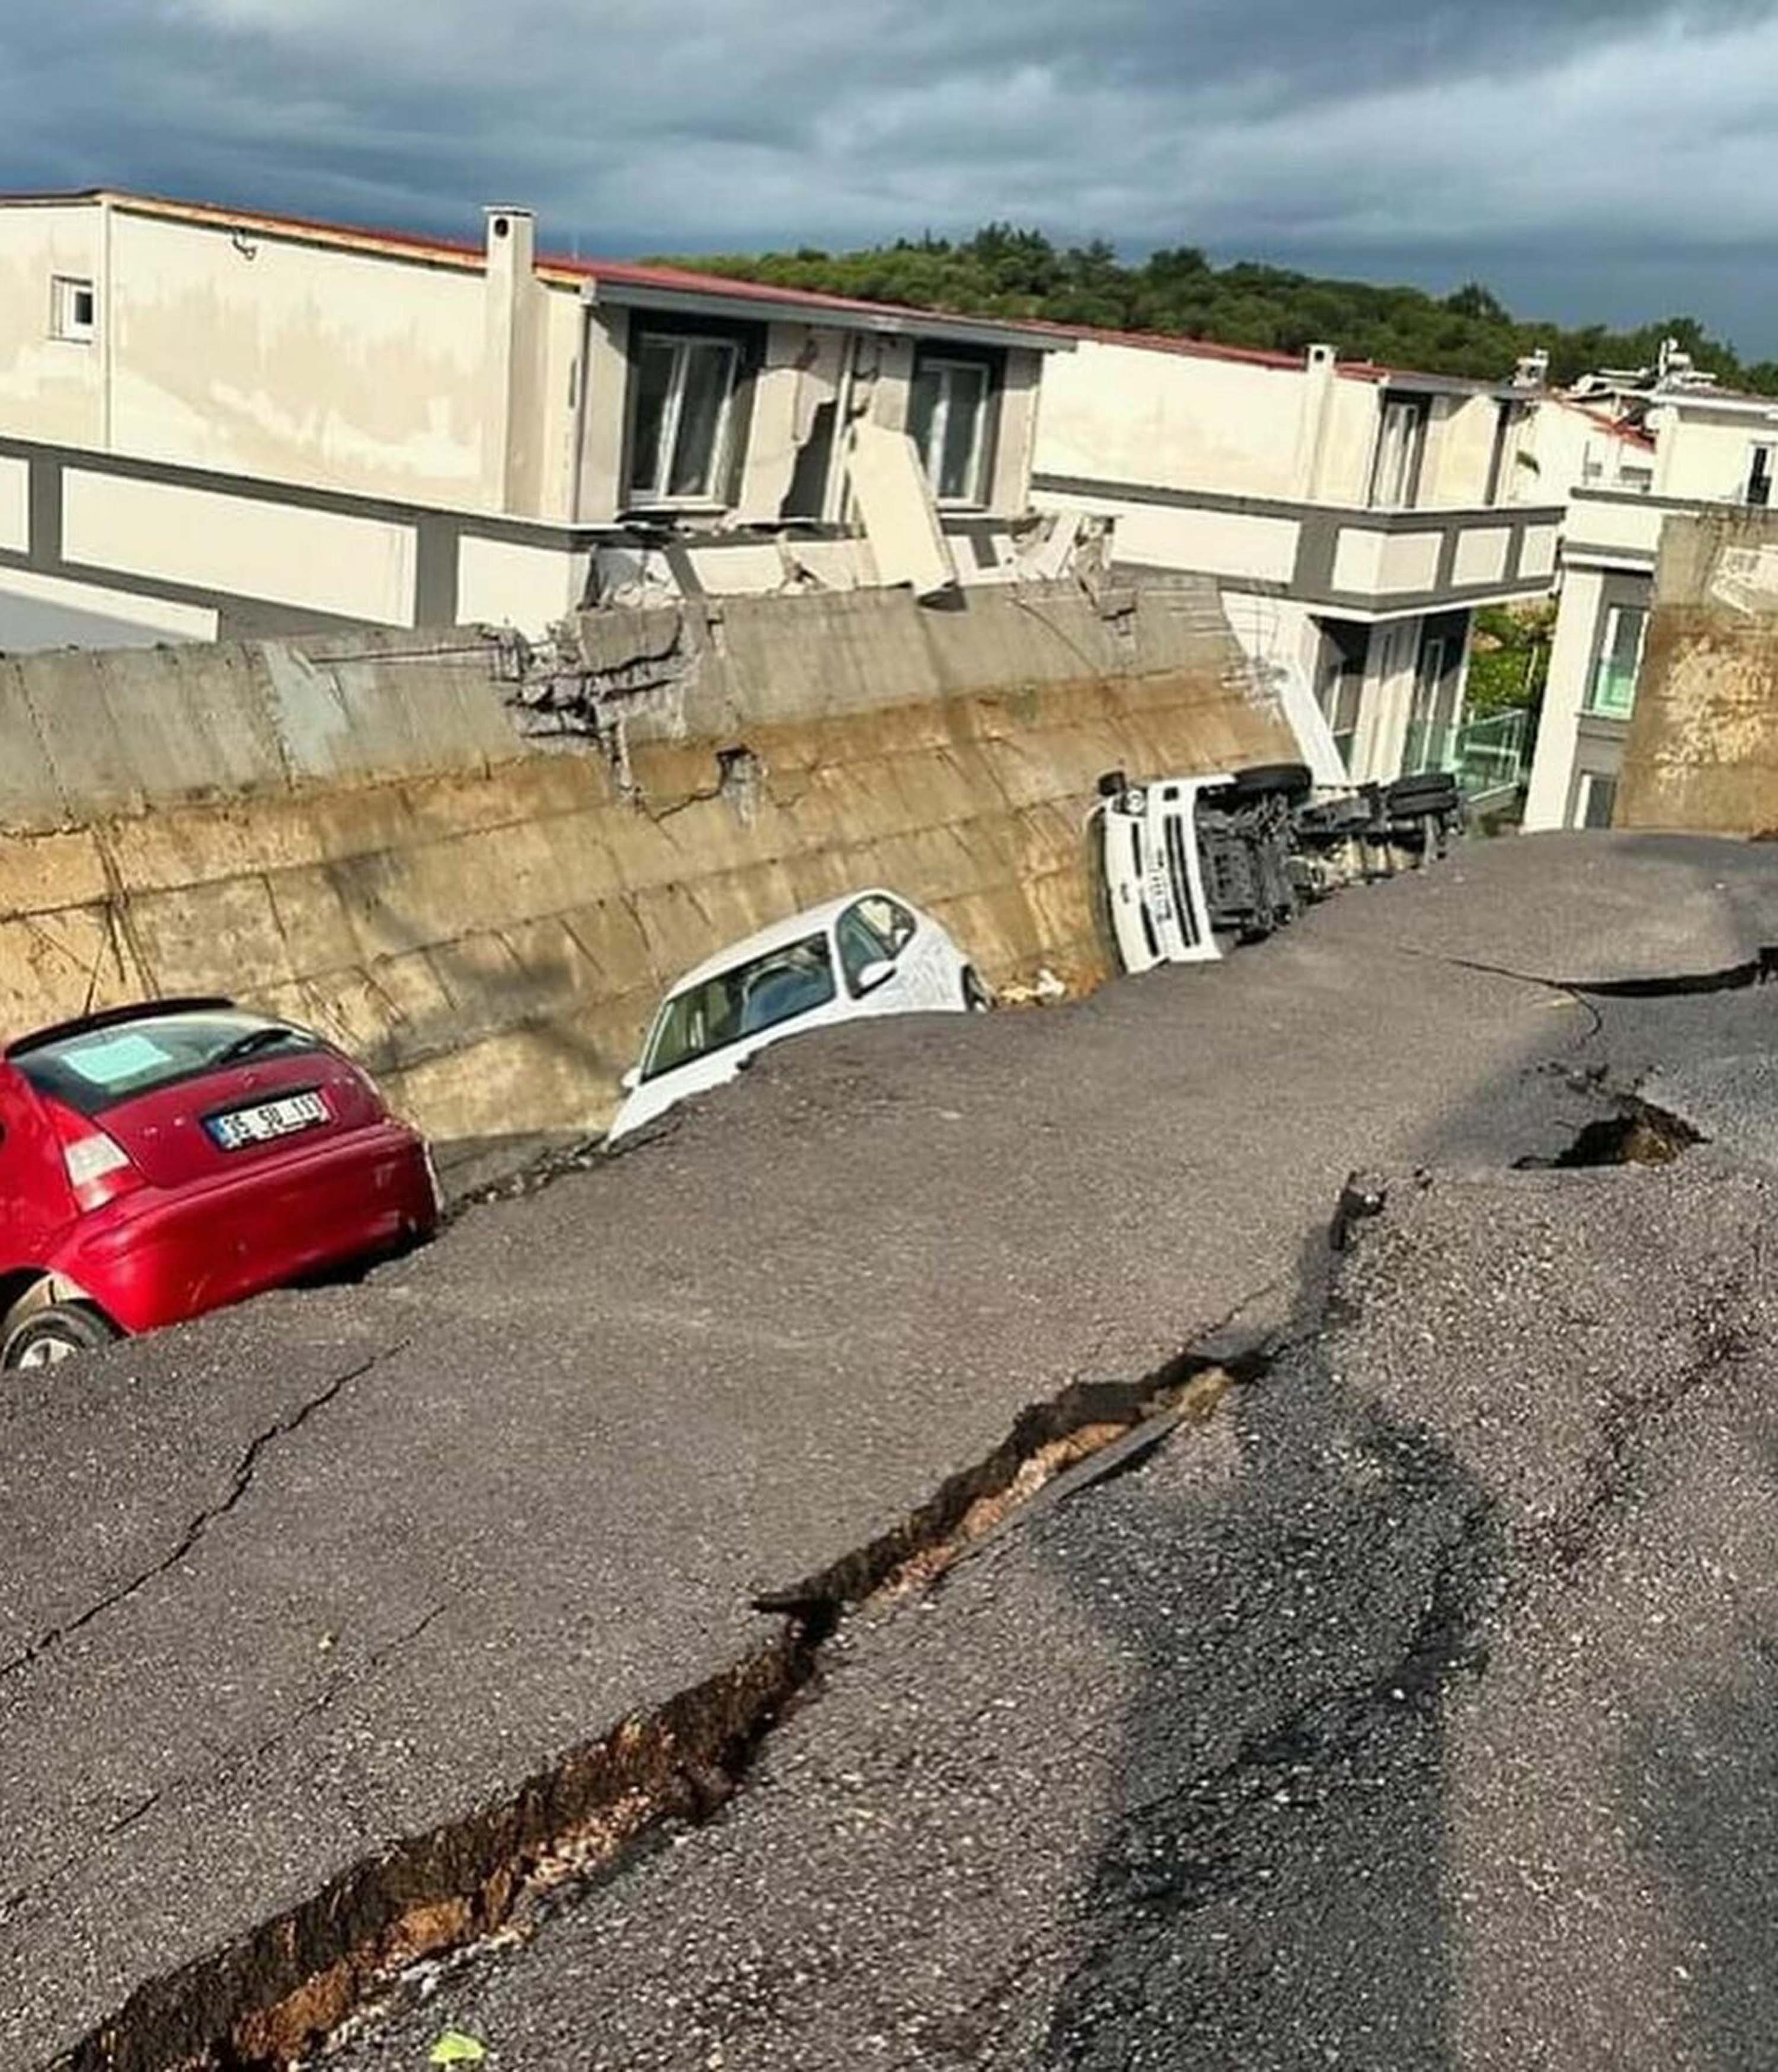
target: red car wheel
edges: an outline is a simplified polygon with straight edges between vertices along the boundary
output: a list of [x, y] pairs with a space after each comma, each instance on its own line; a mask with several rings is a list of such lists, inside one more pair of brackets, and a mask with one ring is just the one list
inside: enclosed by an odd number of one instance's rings
[[13, 1331], [0, 1353], [0, 1369], [23, 1370], [56, 1364], [80, 1352], [95, 1350], [117, 1341], [122, 1334], [98, 1309], [88, 1304], [72, 1301], [51, 1304], [31, 1314]]

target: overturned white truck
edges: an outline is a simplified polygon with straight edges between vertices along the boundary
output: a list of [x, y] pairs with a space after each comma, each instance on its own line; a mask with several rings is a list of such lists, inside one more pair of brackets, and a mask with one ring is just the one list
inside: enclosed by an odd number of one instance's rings
[[1462, 823], [1462, 800], [1453, 776], [1432, 772], [1319, 796], [1307, 765], [1288, 763], [1132, 783], [1121, 770], [1103, 775], [1089, 823], [1089, 857], [1102, 927], [1122, 969], [1137, 973], [1161, 964], [1213, 960], [1234, 944], [1262, 939], [1340, 885], [1391, 875], [1442, 856]]

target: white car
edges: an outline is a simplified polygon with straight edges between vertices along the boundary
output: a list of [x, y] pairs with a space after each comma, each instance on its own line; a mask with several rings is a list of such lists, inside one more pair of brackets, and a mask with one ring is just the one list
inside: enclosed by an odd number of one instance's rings
[[607, 1142], [620, 1138], [685, 1098], [731, 1080], [754, 1054], [769, 1043], [830, 1024], [895, 1013], [965, 1011], [987, 1008], [991, 996], [942, 925], [891, 891], [872, 888], [804, 911], [724, 950], [678, 980], [657, 1010], [639, 1064], [624, 1075], [624, 1100], [607, 1133]]

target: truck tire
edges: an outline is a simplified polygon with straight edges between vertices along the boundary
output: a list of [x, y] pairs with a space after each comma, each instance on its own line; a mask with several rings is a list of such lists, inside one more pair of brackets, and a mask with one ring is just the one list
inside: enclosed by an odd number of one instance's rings
[[1384, 791], [1384, 808], [1391, 818], [1417, 819], [1426, 815], [1456, 812], [1460, 796], [1455, 779], [1445, 773], [1424, 773], [1397, 779]]
[[1307, 766], [1295, 762], [1253, 767], [1234, 772], [1228, 786], [1219, 788], [1219, 796], [1233, 802], [1252, 800], [1279, 793], [1292, 800], [1306, 796], [1313, 787], [1313, 773]]

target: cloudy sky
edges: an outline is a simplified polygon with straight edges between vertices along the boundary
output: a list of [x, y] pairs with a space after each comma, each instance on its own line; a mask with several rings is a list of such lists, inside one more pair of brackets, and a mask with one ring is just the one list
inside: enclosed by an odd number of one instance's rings
[[0, 0], [0, 187], [112, 186], [472, 234], [487, 200], [536, 206], [551, 247], [615, 254], [858, 242], [1008, 217], [1066, 240], [1104, 235], [1130, 256], [1162, 242], [1443, 289], [1479, 276], [1525, 314], [1620, 322], [1691, 310], [1756, 355], [1778, 354], [1778, 0]]

